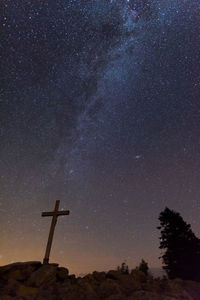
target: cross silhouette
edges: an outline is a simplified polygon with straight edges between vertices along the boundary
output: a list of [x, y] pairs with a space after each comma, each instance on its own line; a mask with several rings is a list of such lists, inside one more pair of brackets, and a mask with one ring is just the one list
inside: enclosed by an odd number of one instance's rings
[[45, 256], [43, 260], [43, 264], [48, 264], [49, 262], [49, 258], [52, 244], [54, 232], [57, 221], [58, 216], [67, 215], [69, 215], [69, 210], [58, 211], [59, 206], [60, 202], [60, 200], [56, 200], [55, 208], [54, 211], [50, 212], [42, 212], [42, 217], [47, 217], [51, 216], [53, 217], [52, 220], [49, 235], [47, 244], [46, 249]]

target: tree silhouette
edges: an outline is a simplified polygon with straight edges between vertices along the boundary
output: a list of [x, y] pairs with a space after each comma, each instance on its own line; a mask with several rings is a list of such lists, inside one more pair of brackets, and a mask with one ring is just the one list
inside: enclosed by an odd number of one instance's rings
[[141, 271], [146, 275], [148, 275], [149, 267], [148, 268], [148, 263], [143, 259], [142, 259], [138, 267], [136, 268], [140, 271]]
[[163, 268], [167, 272], [169, 279], [179, 278], [187, 280], [191, 280], [200, 281], [200, 241], [191, 230], [191, 225], [186, 223], [178, 212], [166, 208], [162, 213], [161, 211], [159, 218], [160, 224], [161, 225], [157, 228], [161, 230], [160, 245], [159, 249], [165, 250], [165, 253], [161, 257], [164, 265]]
[[129, 274], [129, 268], [127, 264], [125, 263], [127, 262], [124, 262], [121, 264], [122, 265], [117, 267], [117, 271], [121, 272], [123, 274]]

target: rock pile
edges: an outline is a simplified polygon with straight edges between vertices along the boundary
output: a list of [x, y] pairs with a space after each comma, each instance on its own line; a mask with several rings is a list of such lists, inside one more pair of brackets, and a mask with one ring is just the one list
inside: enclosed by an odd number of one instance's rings
[[108, 300], [200, 300], [200, 283], [189, 281], [183, 281], [179, 279], [173, 280], [154, 278], [150, 275], [146, 275], [142, 272], [138, 270], [134, 270], [129, 274], [123, 274], [119, 271], [99, 272], [94, 272], [82, 278], [69, 275], [68, 269], [60, 267], [56, 264], [43, 265], [39, 262], [27, 262], [23, 263], [16, 263], [0, 267], [0, 300], [88, 300], [99, 300], [103, 299]]
[[41, 262], [25, 262], [23, 263], [15, 263], [1, 267], [0, 268], [0, 299], [10, 300], [13, 299], [25, 299], [29, 300], [36, 299], [47, 299], [47, 297], [50, 299], [57, 299], [56, 294], [52, 293], [52, 286], [56, 291], [57, 284], [62, 285], [63, 281], [69, 280], [68, 271], [66, 268], [58, 267], [58, 264], [54, 264], [42, 265]]

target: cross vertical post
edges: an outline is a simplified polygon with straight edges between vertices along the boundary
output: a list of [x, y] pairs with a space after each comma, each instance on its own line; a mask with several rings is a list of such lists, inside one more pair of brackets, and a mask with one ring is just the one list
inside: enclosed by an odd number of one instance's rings
[[57, 221], [58, 216], [65, 215], [69, 215], [70, 212], [68, 211], [58, 211], [60, 202], [60, 200], [56, 200], [55, 208], [53, 212], [43, 212], [42, 215], [44, 217], [48, 216], [52, 216], [53, 217], [52, 220], [49, 235], [47, 244], [46, 249], [45, 256], [43, 260], [43, 264], [48, 264], [49, 262], [49, 258], [52, 244], [55, 228]]

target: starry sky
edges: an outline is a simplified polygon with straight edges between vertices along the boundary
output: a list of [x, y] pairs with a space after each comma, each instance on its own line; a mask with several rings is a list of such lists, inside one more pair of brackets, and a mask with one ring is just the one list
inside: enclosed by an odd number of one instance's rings
[[161, 267], [159, 246], [158, 215], [166, 206], [180, 212], [184, 219], [191, 224], [195, 234], [200, 238], [200, 139], [200, 0], [33, 0], [1, 0], [0, 5], [0, 230], [0, 266], [14, 261], [43, 260], [51, 218], [41, 218], [41, 212], [54, 210], [55, 200], [60, 199], [62, 209], [70, 209], [70, 215], [58, 218], [50, 261], [69, 268], [70, 272], [78, 274], [114, 268], [125, 259], [130, 267], [135, 267], [143, 257], [151, 267]]

